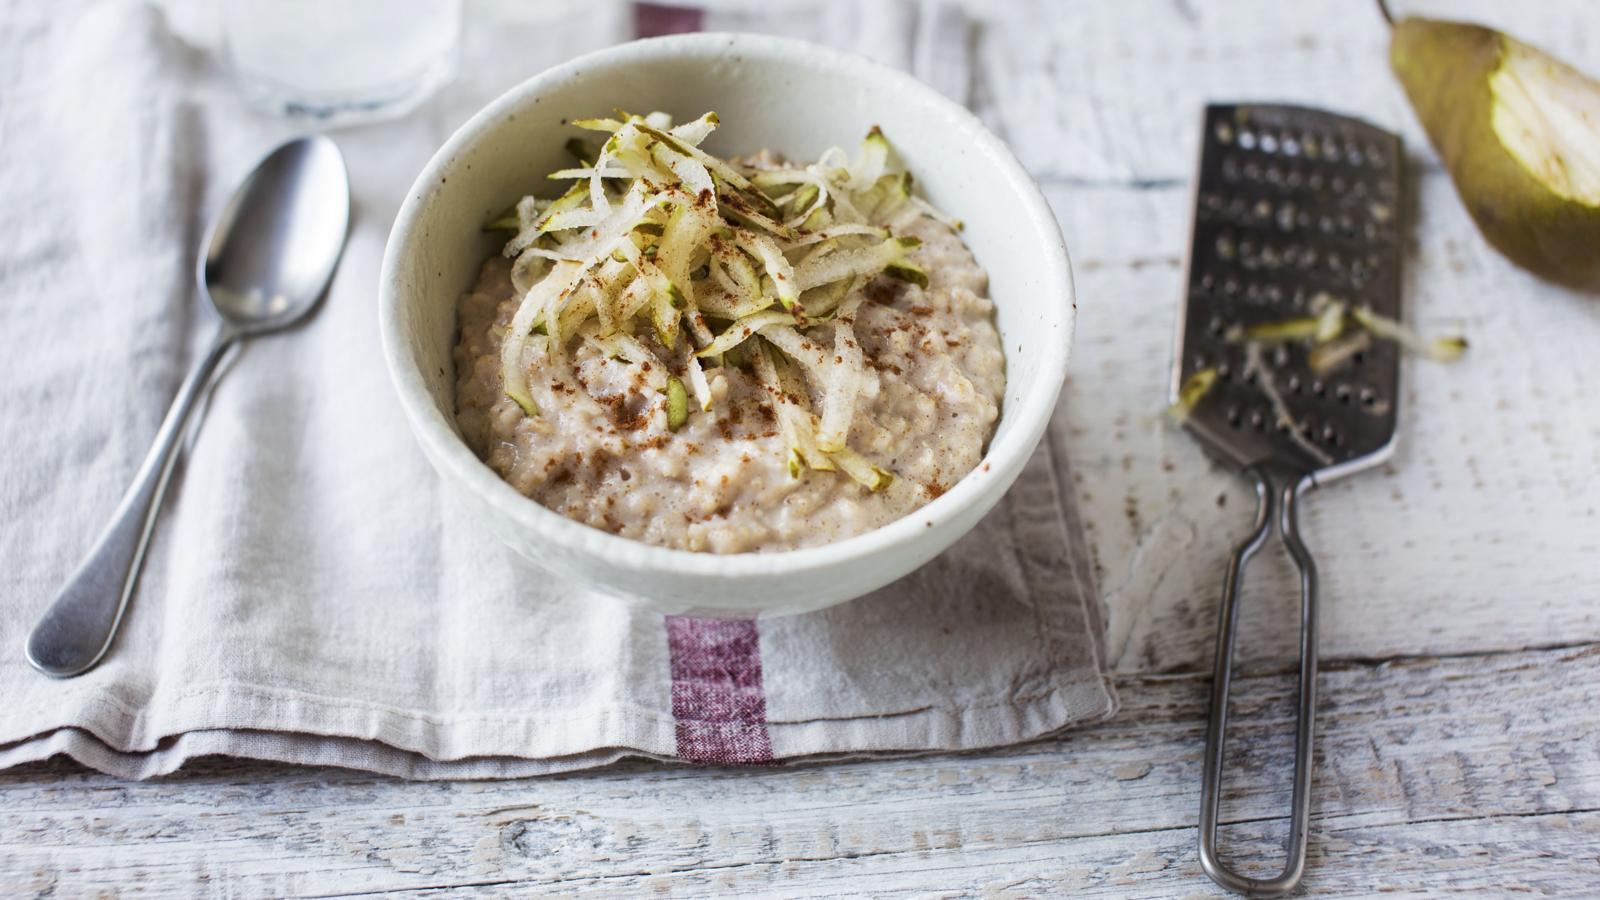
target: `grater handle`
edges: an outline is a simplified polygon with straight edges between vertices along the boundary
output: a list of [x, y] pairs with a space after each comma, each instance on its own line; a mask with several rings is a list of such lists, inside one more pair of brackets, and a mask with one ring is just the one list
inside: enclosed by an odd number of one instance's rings
[[1292, 891], [1303, 875], [1308, 828], [1317, 664], [1317, 578], [1314, 560], [1299, 536], [1296, 509], [1303, 491], [1315, 483], [1309, 475], [1287, 482], [1281, 490], [1281, 517], [1278, 524], [1286, 546], [1299, 571], [1302, 599], [1299, 685], [1296, 724], [1295, 764], [1289, 839], [1285, 867], [1273, 878], [1259, 879], [1240, 875], [1225, 865], [1217, 853], [1217, 827], [1238, 599], [1244, 567], [1266, 541], [1279, 503], [1272, 481], [1260, 466], [1245, 471], [1253, 479], [1258, 503], [1253, 531], [1236, 549], [1227, 568], [1219, 617], [1212, 699], [1204, 761], [1199, 850], [1202, 867], [1215, 882], [1232, 891], [1255, 895], [1279, 895]]

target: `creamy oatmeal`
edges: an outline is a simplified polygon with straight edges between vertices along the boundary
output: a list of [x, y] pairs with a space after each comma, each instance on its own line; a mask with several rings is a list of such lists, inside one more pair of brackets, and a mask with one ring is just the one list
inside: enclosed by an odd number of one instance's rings
[[885, 142], [875, 129], [853, 165], [839, 153], [801, 169], [762, 154], [734, 166], [694, 150], [714, 116], [675, 129], [655, 114], [622, 122], [595, 122], [614, 136], [569, 176], [580, 180], [568, 199], [599, 184], [606, 207], [585, 198], [519, 203], [509, 255], [488, 260], [476, 285], [459, 302], [460, 340], [455, 350], [458, 424], [471, 447], [515, 489], [574, 521], [656, 545], [721, 553], [786, 549], [827, 543], [880, 527], [931, 501], [978, 465], [995, 425], [1004, 388], [1003, 356], [983, 273], [951, 224], [910, 193], [910, 178], [888, 171]]

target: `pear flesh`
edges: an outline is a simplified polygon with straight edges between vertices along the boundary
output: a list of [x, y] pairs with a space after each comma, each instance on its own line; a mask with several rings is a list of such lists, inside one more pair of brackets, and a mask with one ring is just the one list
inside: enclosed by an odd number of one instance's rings
[[1600, 288], [1600, 83], [1545, 53], [1497, 31], [1473, 25], [1409, 17], [1395, 25], [1391, 46], [1391, 63], [1468, 210], [1488, 240], [1515, 263], [1547, 279], [1584, 288]]

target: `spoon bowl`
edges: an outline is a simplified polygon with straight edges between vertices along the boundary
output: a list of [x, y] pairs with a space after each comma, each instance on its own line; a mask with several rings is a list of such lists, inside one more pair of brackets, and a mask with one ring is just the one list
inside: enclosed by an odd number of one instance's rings
[[323, 295], [341, 253], [348, 223], [349, 203], [348, 181], [341, 153], [331, 139], [320, 135], [295, 138], [272, 151], [242, 183], [209, 228], [196, 278], [225, 322], [242, 332], [260, 333], [288, 326], [311, 311]]

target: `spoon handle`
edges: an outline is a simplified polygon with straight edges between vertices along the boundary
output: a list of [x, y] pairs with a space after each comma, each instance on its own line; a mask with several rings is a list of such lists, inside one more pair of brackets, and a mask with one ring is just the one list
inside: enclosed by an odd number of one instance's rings
[[96, 666], [109, 647], [129, 601], [178, 455], [177, 451], [189, 417], [224, 354], [239, 335], [226, 325], [185, 377], [147, 455], [106, 528], [77, 570], [71, 575], [28, 638], [26, 652], [29, 662], [43, 674], [63, 678], [77, 676]]

